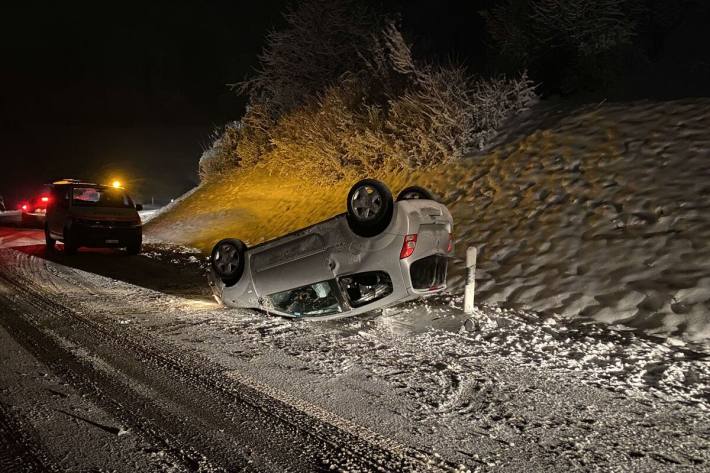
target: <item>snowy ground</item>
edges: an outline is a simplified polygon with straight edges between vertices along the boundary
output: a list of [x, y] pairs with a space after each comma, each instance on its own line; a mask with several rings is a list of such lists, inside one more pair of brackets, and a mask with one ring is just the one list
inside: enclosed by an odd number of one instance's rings
[[[328, 322], [298, 322], [219, 307], [205, 294], [204, 259], [192, 250], [152, 244], [144, 256], [130, 257], [103, 251], [85, 251], [73, 258], [46, 254], [40, 245], [0, 250], [0, 334], [3, 360], [0, 412], [25, 434], [19, 441], [33, 461], [63, 470], [114, 469], [118, 471], [214, 471], [239, 465], [247, 457], [253, 470], [277, 470], [288, 460], [296, 470], [309, 466], [372, 470], [362, 459], [380, 458], [383, 470], [570, 471], [706, 471], [710, 461], [710, 369], [707, 357], [684, 346], [679, 339], [648, 337], [595, 324], [482, 305], [476, 315], [480, 331], [460, 312], [460, 297], [445, 296], [362, 317]], [[243, 402], [269, 413], [255, 424], [248, 424], [255, 413], [239, 409]], [[0, 237], [11, 243], [13, 230], [1, 230]], [[57, 426], [75, 434], [68, 439]]]
[[[450, 284], [454, 293], [353, 319], [325, 322], [292, 321], [218, 307], [206, 289], [204, 252], [219, 238], [232, 235], [253, 244], [342, 212], [348, 183], [326, 187], [253, 170], [241, 177], [203, 185], [156, 214], [146, 214], [146, 252], [134, 257], [107, 250], [86, 250], [73, 257], [44, 251], [41, 231], [0, 227], [0, 425], [0, 471], [23, 465], [23, 470], [210, 471], [237, 470], [271, 471], [320, 469], [406, 471], [436, 470], [525, 471], [708, 471], [710, 454], [710, 225], [708, 171], [710, 103], [704, 99], [659, 103], [603, 104], [575, 109], [543, 109], [523, 119], [494, 147], [461, 163], [423, 172], [381, 176], [395, 190], [416, 182], [436, 190], [455, 216], [458, 258], [469, 244], [479, 247], [478, 310], [473, 320], [461, 314], [462, 265], [453, 264]], [[0, 216], [0, 224], [16, 225], [11, 214]]]
[[[636, 329], [648, 335], [676, 338], [699, 345], [698, 349], [709, 351], [710, 329], [710, 100], [689, 99], [677, 101], [600, 104], [574, 108], [547, 103], [512, 125], [495, 146], [460, 163], [408, 174], [402, 172], [380, 176], [395, 191], [415, 183], [434, 189], [451, 210], [455, 221], [456, 253], [461, 258], [469, 244], [479, 248], [478, 292], [481, 302], [529, 309], [573, 320], [594, 321]], [[196, 246], [205, 252], [219, 239], [230, 235], [252, 243], [272, 238], [343, 212], [349, 183], [330, 186], [300, 182], [258, 169], [204, 185], [150, 223], [146, 230], [152, 237]], [[450, 282], [456, 291], [461, 289], [463, 270], [454, 266]]]
[[710, 339], [710, 181], [710, 103], [706, 98], [662, 103], [606, 104], [584, 108], [571, 115], [552, 112], [528, 118], [529, 134], [480, 158], [480, 168], [487, 173], [459, 181], [463, 189], [471, 189], [463, 195], [449, 197], [463, 239], [484, 252], [478, 289], [483, 300], [561, 314], [564, 318], [589, 320], [630, 326], [654, 335], [679, 337], [701, 343]]

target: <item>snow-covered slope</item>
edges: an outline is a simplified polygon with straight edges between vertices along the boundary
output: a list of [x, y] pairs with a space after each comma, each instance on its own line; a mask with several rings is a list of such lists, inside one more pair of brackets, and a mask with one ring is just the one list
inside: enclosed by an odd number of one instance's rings
[[461, 187], [461, 196], [448, 199], [459, 224], [457, 232], [468, 244], [476, 244], [483, 252], [478, 290], [487, 302], [519, 303], [534, 309], [555, 311], [570, 317], [582, 316], [609, 323], [625, 323], [654, 332], [682, 334], [698, 339], [710, 337], [710, 100], [675, 102], [607, 105], [585, 110], [567, 116], [485, 156], [472, 166], [479, 174], [450, 179]]
[[[699, 341], [710, 339], [710, 99], [691, 99], [679, 101], [606, 104], [569, 109], [549, 107], [535, 112], [512, 128], [497, 147], [458, 163], [424, 171], [377, 176], [396, 190], [415, 182], [437, 191], [454, 215], [457, 255], [462, 256], [468, 244], [479, 247], [478, 301], [525, 307], [573, 318], [584, 318], [639, 328], [650, 333]], [[328, 186], [301, 182], [261, 170], [251, 170], [202, 187], [150, 223], [146, 231], [155, 238], [190, 244], [206, 250], [219, 238], [233, 235], [253, 244], [341, 212], [350, 183]], [[462, 287], [462, 267], [453, 267], [450, 282], [455, 292]]]
[[[72, 258], [73, 267], [58, 253], [48, 260], [41, 247], [0, 250], [0, 343], [15, 336], [24, 343], [9, 342], [7, 362], [0, 363], [0, 374], [8, 379], [1, 406], [26, 415], [64, 471], [109, 470], [113, 464], [131, 465], [135, 471], [231, 471], [246, 447], [252, 467], [259, 468], [261, 458], [298, 460], [314, 451], [326, 458], [334, 471], [436, 471], [443, 460], [452, 472], [687, 471], [706, 472], [710, 459], [710, 366], [706, 358], [677, 346], [673, 339], [662, 342], [588, 323], [565, 323], [530, 312], [478, 305], [475, 317], [490, 322], [483, 331], [469, 331], [460, 297], [441, 296], [357, 317], [322, 322], [289, 320], [249, 310], [224, 309], [194, 293], [175, 291], [173, 285], [200, 281], [198, 261], [169, 262], [180, 253], [167, 246], [153, 249], [151, 258], [136, 257], [130, 262], [113, 264], [112, 278], [95, 272], [86, 264], [98, 255], [85, 252], [83, 263]], [[110, 452], [101, 453], [107, 434], [63, 415], [67, 410], [115, 429]], [[65, 362], [73, 371], [53, 373], [22, 350], [35, 350]], [[357, 458], [379, 458], [377, 468], [352, 468], [353, 450]], [[76, 444], [100, 441], [95, 454]], [[412, 454], [428, 463], [406, 468]], [[395, 463], [380, 454], [384, 449], [397, 454]], [[266, 471], [284, 471], [270, 462]], [[291, 470], [313, 471], [297, 463]], [[226, 397], [224, 403], [215, 402], [215, 393]], [[272, 427], [287, 418], [289, 426]]]

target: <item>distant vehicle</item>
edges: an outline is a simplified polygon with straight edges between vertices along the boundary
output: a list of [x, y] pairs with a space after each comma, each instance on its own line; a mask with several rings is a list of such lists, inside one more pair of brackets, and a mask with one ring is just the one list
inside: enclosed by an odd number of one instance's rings
[[46, 213], [50, 198], [48, 191], [47, 191], [29, 201], [22, 202], [20, 206], [21, 214], [21, 222], [23, 227], [37, 225], [44, 225]]
[[64, 179], [50, 184], [49, 205], [46, 212], [45, 235], [47, 249], [54, 249], [56, 241], [63, 241], [66, 254], [75, 253], [79, 247], [112, 247], [125, 248], [129, 254], [139, 254], [142, 246], [142, 223], [138, 213], [143, 207], [139, 204], [135, 204], [123, 188], [84, 182], [77, 180]]
[[258, 309], [286, 317], [312, 317], [327, 319], [356, 315], [421, 297], [439, 293], [445, 289], [448, 261], [453, 249], [452, 216], [445, 206], [437, 202], [427, 190], [417, 187], [404, 188], [394, 203], [389, 189], [379, 181], [367, 179], [354, 184], [347, 197], [347, 212], [306, 228], [250, 248], [238, 239], [224, 239], [216, 244], [211, 255], [210, 285], [217, 300], [228, 306]]

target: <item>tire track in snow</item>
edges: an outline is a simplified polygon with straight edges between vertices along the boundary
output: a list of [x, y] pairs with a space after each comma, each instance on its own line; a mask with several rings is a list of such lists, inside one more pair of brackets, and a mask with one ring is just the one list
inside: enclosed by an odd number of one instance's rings
[[[180, 415], [184, 415], [203, 429], [224, 431], [226, 436], [249, 442], [241, 428], [247, 417], [256, 417], [273, 437], [261, 440], [271, 444], [268, 451], [260, 451], [252, 445], [241, 452], [248, 460], [246, 465], [274, 471], [286, 466], [299, 468], [291, 456], [294, 443], [303, 442], [300, 461], [313, 467], [369, 471], [389, 471], [456, 470], [452, 465], [386, 439], [331, 413], [277, 391], [236, 372], [226, 373], [199, 355], [183, 352], [177, 353], [175, 347], [139, 332], [128, 326], [108, 327], [105, 320], [97, 320], [89, 314], [80, 314], [44, 296], [40, 285], [33, 280], [10, 270], [11, 265], [3, 264], [0, 275], [11, 292], [21, 295], [21, 304], [29, 309], [18, 314], [36, 334], [45, 339], [42, 344], [51, 344], [54, 337], [54, 351], [63, 352], [62, 364], [73, 365], [71, 369], [96, 381], [99, 400], [109, 404], [128, 404], [133, 411], [119, 413], [146, 435], [152, 435], [157, 442], [162, 438], [168, 448], [187, 465], [206, 470], [217, 470], [233, 461], [231, 455], [226, 458], [217, 447], [228, 447], [229, 442], [213, 436], [209, 439], [217, 446], [186, 432], [190, 425], [171, 425], [165, 413], [164, 399], [146, 399], [119, 379], [126, 376], [136, 384], [147, 385], [169, 399], [169, 407], [181, 410]], [[64, 338], [106, 362], [116, 373], [99, 372], [79, 353], [57, 343], [57, 338]], [[47, 271], [31, 257], [12, 255], [15, 263], [31, 264], [38, 271]], [[195, 394], [202, 396], [203, 408], [194, 404]], [[265, 460], [264, 455], [275, 457], [277, 465]], [[177, 392], [167, 386], [171, 381], [180, 387]], [[52, 319], [52, 330], [43, 326], [48, 318]], [[250, 426], [258, 429], [262, 425], [252, 420]], [[107, 385], [112, 387], [112, 393], [102, 388]], [[232, 455], [240, 451], [232, 445]], [[92, 344], [90, 340], [98, 340], [101, 344]], [[44, 319], [38, 318], [36, 314], [45, 314]], [[0, 259], [8, 260], [6, 252]], [[205, 412], [215, 408], [217, 413]], [[61, 326], [68, 323], [70, 330]], [[279, 445], [287, 450], [279, 451]]]
[[25, 427], [10, 411], [7, 406], [0, 403], [0, 470], [4, 473], [32, 473], [55, 472], [59, 471], [47, 455], [36, 443], [27, 432]]

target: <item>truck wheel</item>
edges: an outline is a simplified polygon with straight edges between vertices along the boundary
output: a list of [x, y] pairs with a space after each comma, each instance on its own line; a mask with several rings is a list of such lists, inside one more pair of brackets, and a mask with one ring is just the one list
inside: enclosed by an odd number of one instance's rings
[[50, 235], [49, 229], [48, 228], [46, 224], [45, 227], [44, 231], [45, 235], [46, 250], [51, 251], [55, 250], [56, 241]]
[[142, 238], [137, 238], [136, 241], [130, 244], [126, 247], [126, 251], [128, 255], [137, 255], [141, 252], [142, 248]]
[[73, 233], [70, 227], [67, 225], [64, 229], [63, 233], [64, 253], [68, 255], [72, 255], [76, 253], [79, 247], [75, 237], [71, 234]]
[[129, 255], [137, 255], [141, 252], [142, 248], [142, 231], [136, 235], [126, 246], [126, 253]]
[[417, 199], [422, 199], [438, 201], [437, 200], [434, 195], [428, 190], [422, 187], [418, 186], [411, 186], [402, 190], [398, 195], [396, 201], [410, 200]]
[[68, 255], [75, 255], [78, 249], [78, 246], [70, 240], [65, 239], [64, 242], [64, 253]]
[[216, 244], [212, 251], [210, 260], [213, 271], [227, 286], [231, 286], [237, 283], [241, 277], [244, 269], [244, 258], [246, 249], [246, 245], [241, 241], [237, 239], [223, 239]]
[[372, 179], [364, 179], [355, 184], [349, 191], [347, 199], [347, 221], [352, 231], [356, 234], [363, 237], [372, 237], [384, 231], [390, 224], [393, 213], [393, 199], [390, 191], [382, 182]]

